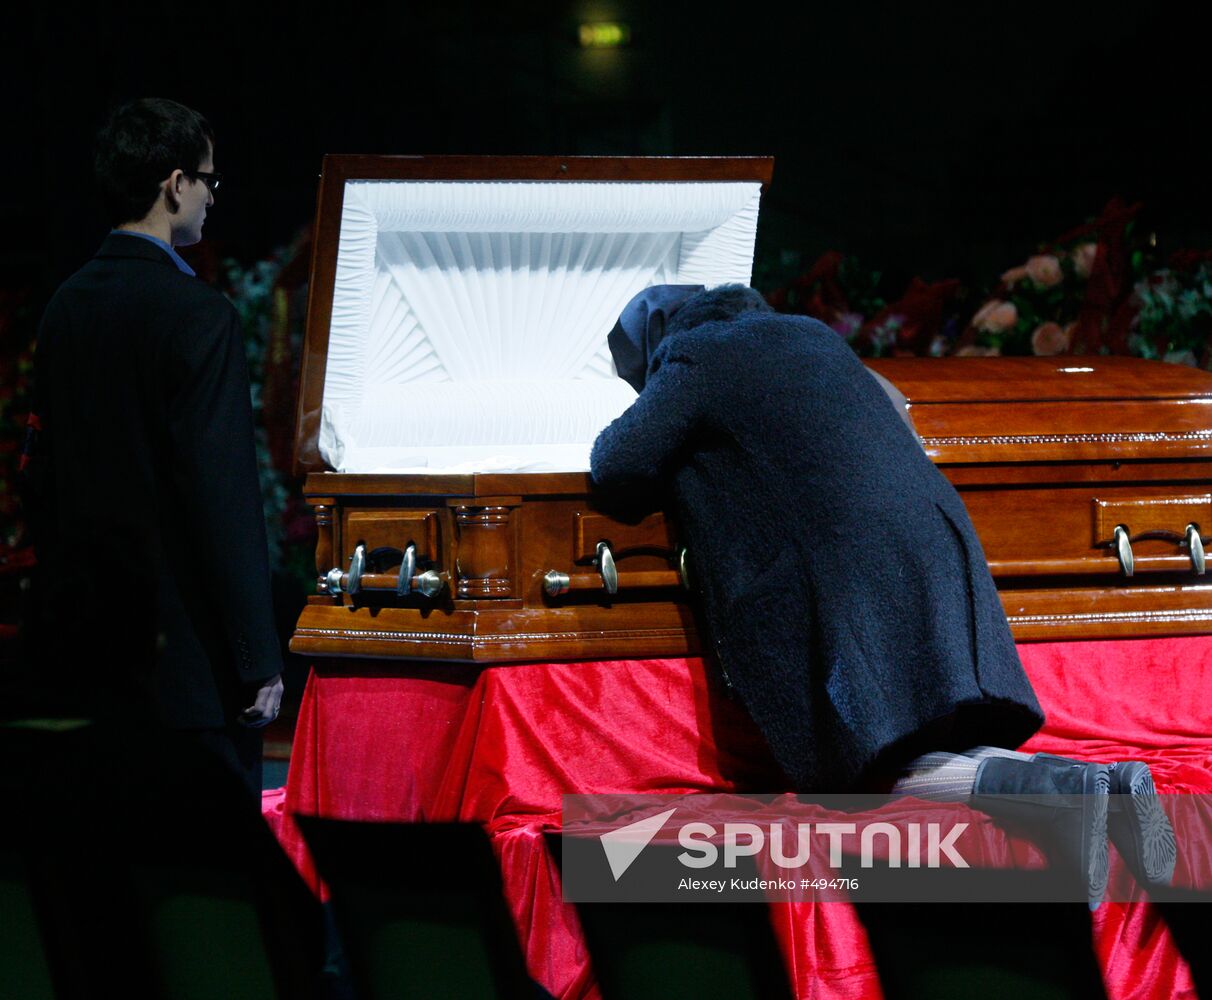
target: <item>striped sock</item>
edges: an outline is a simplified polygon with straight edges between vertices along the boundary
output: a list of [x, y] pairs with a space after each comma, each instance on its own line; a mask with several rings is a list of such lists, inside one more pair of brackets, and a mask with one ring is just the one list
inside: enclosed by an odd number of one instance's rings
[[1029, 761], [1031, 755], [1001, 748], [982, 746], [970, 749], [961, 754], [940, 751], [925, 754], [909, 762], [891, 789], [892, 794], [910, 795], [931, 801], [954, 802], [966, 801], [972, 792], [980, 762], [991, 757], [1004, 757]]

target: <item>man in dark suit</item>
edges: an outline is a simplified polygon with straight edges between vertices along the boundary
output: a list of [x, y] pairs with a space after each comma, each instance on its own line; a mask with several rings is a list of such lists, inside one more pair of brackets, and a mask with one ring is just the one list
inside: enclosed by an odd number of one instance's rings
[[282, 692], [280, 647], [274, 626], [247, 370], [238, 314], [223, 296], [200, 281], [173, 248], [197, 243], [220, 180], [213, 163], [213, 132], [201, 115], [172, 101], [146, 98], [120, 108], [99, 135], [95, 170], [114, 226], [95, 256], [60, 287], [46, 308], [37, 343], [33, 424], [37, 438], [30, 448], [31, 519], [39, 564], [33, 646], [52, 709], [126, 724], [151, 722], [191, 732], [240, 771], [259, 795], [262, 727], [277, 715]]

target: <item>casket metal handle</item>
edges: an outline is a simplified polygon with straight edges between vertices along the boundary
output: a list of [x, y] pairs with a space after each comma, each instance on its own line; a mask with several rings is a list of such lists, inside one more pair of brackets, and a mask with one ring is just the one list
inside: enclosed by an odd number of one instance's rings
[[558, 597], [574, 590], [602, 590], [611, 595], [617, 594], [621, 586], [628, 588], [665, 587], [681, 585], [689, 589], [686, 561], [686, 552], [684, 547], [678, 550], [678, 570], [660, 570], [634, 571], [620, 576], [609, 542], [602, 541], [598, 543], [594, 562], [598, 570], [597, 575], [584, 573], [573, 575], [554, 569], [547, 572], [543, 578], [544, 591], [551, 597]]
[[1125, 577], [1132, 577], [1134, 573], [1134, 559], [1129, 532], [1125, 525], [1116, 525], [1113, 535], [1114, 542], [1122, 571]]
[[[1187, 525], [1182, 543], [1188, 550], [1194, 575], [1203, 576], [1206, 572], [1206, 563], [1204, 545], [1198, 525], [1193, 522]], [[1135, 560], [1128, 528], [1123, 524], [1115, 526], [1113, 542], [1124, 577], [1133, 577], [1135, 568]], [[1177, 538], [1177, 533], [1170, 531], [1154, 531], [1145, 533], [1137, 539], [1158, 537]]]
[[597, 545], [595, 562], [598, 568], [606, 594], [616, 595], [618, 591], [618, 573], [609, 543], [601, 540]]
[[547, 572], [544, 577], [544, 590], [550, 597], [557, 597], [571, 591], [571, 575], [553, 569]]
[[1198, 527], [1195, 523], [1191, 523], [1186, 526], [1185, 543], [1189, 550], [1192, 566], [1195, 574], [1201, 576], [1205, 575], [1205, 554], [1201, 535]]
[[357, 545], [351, 558], [349, 573], [343, 573], [338, 567], [330, 570], [326, 578], [328, 594], [335, 595], [342, 593], [353, 595], [363, 591], [392, 591], [402, 597], [418, 594], [428, 598], [434, 598], [446, 588], [445, 576], [431, 569], [416, 574], [417, 556], [415, 544], [410, 542], [404, 551], [399, 572], [395, 574], [385, 573], [365, 573], [366, 553], [364, 544]]
[[407, 596], [412, 590], [413, 585], [412, 581], [416, 570], [416, 551], [415, 544], [409, 543], [402, 556], [401, 565], [397, 579], [396, 592], [398, 596]]

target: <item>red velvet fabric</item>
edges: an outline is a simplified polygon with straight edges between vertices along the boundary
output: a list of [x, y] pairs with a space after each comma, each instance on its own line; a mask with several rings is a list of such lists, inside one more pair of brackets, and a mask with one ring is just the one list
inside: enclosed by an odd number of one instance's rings
[[[558, 875], [542, 844], [542, 832], [559, 828], [562, 793], [780, 791], [783, 780], [747, 714], [725, 696], [701, 661], [692, 659], [529, 664], [484, 668], [437, 664], [325, 663], [312, 672], [301, 708], [286, 792], [286, 812], [355, 819], [458, 820], [481, 822], [490, 832], [531, 974], [559, 998], [597, 996], [574, 910], [561, 902]], [[1049, 721], [1025, 747], [1093, 760], [1142, 759], [1150, 761], [1160, 792], [1212, 792], [1212, 637], [1025, 644], [1019, 651]], [[882, 994], [864, 929], [849, 904], [774, 904], [770, 913], [798, 997], [825, 1000], [877, 997]], [[1190, 972], [1151, 904], [1107, 904], [1092, 919], [1092, 941], [1112, 1000], [1194, 995]], [[306, 877], [320, 887], [290, 815], [278, 822], [280, 838]]]
[[261, 813], [263, 818], [273, 834], [281, 841], [283, 837], [283, 827], [286, 817], [286, 790], [284, 786], [280, 788], [263, 790], [261, 798]]

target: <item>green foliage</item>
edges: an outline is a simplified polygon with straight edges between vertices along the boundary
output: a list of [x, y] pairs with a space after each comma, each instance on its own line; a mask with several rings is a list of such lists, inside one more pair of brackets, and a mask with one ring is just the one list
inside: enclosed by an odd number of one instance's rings
[[866, 268], [856, 256], [847, 255], [841, 262], [838, 272], [839, 283], [853, 310], [867, 320], [875, 316], [888, 304], [881, 291], [882, 271]]
[[[223, 261], [225, 294], [237, 309], [243, 328], [255, 425], [255, 438], [259, 479], [262, 496], [270, 563], [275, 572], [285, 572], [287, 563], [285, 518], [294, 484], [272, 461], [264, 402], [264, 392], [270, 361], [270, 339], [273, 326], [278, 277], [297, 251], [297, 245], [293, 244], [276, 250], [269, 258], [245, 266], [233, 259]], [[293, 330], [292, 349], [301, 341], [301, 331]]]
[[1135, 333], [1130, 342], [1134, 352], [1146, 357], [1197, 363], [1205, 358], [1212, 333], [1212, 262], [1205, 262], [1193, 270], [1185, 272], [1168, 269], [1158, 270], [1137, 283], [1133, 291], [1139, 304]]

